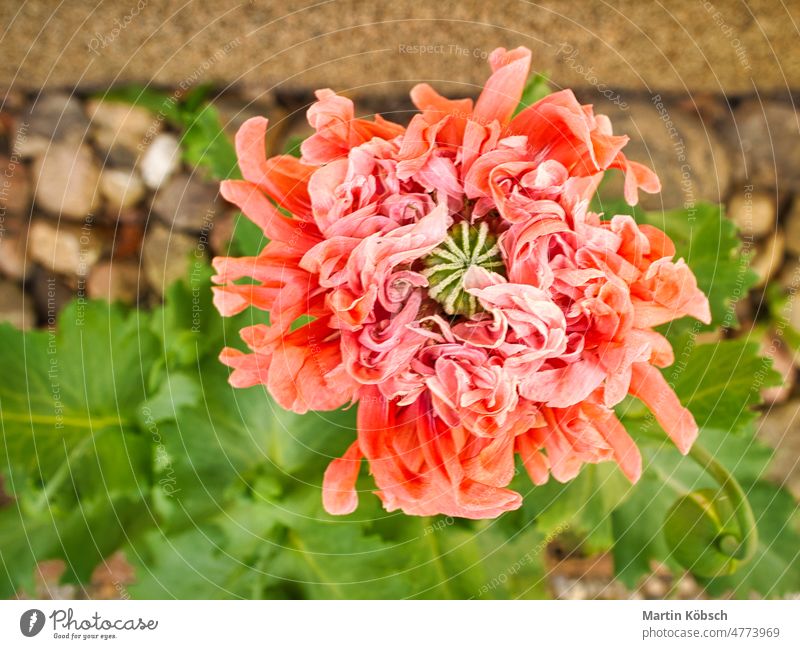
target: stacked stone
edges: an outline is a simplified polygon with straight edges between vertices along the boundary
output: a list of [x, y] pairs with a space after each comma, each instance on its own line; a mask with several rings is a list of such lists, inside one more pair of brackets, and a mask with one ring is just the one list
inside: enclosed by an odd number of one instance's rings
[[[25, 328], [46, 324], [70, 298], [99, 298], [147, 306], [159, 300], [168, 286], [178, 279], [189, 277], [194, 265], [204, 264], [210, 254], [224, 253], [231, 237], [235, 211], [218, 196], [218, 182], [208, 177], [206, 170], [192, 168], [182, 160], [179, 135], [161, 116], [129, 104], [63, 92], [44, 93], [30, 96], [9, 91], [0, 107], [0, 320]], [[225, 98], [226, 120], [230, 132], [254, 111], [242, 97]]]

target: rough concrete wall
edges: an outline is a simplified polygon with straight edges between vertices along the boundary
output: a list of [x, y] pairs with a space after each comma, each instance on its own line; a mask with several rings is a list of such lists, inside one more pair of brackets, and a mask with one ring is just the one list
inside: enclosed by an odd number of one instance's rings
[[[656, 3], [631, 0], [604, 2], [600, 0], [572, 1], [406, 0], [266, 2], [175, 0], [131, 0], [79, 3], [32, 0], [22, 3], [5, 1], [0, 4], [1, 26], [0, 86], [31, 88], [74, 85], [99, 86], [125, 81], [148, 81], [169, 86], [199, 80], [244, 84], [265, 90], [276, 87], [291, 92], [324, 86], [380, 94], [401, 94], [415, 81], [449, 79], [469, 91], [486, 77], [485, 56], [495, 47], [525, 45], [534, 50], [536, 69], [550, 71], [556, 84], [580, 87], [602, 86], [617, 91], [702, 91], [736, 93], [779, 91], [800, 86], [800, 49], [796, 46], [800, 16], [799, 2], [698, 0]], [[432, 51], [413, 49], [417, 45], [432, 46]]]

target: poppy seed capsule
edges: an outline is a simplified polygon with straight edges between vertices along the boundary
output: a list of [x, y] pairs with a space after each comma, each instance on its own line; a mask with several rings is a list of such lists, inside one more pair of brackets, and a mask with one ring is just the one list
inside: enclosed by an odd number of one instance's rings
[[478, 299], [467, 291], [464, 285], [464, 277], [471, 266], [478, 266], [492, 272], [504, 275], [505, 269], [496, 236], [490, 232], [486, 222], [482, 221], [476, 226], [461, 220], [449, 228], [447, 238], [423, 260], [425, 267], [422, 273], [429, 281], [428, 295], [439, 303], [448, 315], [463, 315], [469, 317], [481, 310]]

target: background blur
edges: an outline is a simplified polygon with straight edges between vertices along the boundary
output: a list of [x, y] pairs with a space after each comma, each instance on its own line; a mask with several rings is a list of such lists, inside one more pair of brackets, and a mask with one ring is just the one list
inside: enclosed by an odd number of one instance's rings
[[[200, 158], [182, 153], [188, 118], [205, 129], [204, 106], [213, 106], [228, 137], [249, 117], [262, 114], [270, 118], [269, 147], [274, 154], [309, 132], [303, 115], [317, 88], [329, 87], [356, 100], [358, 115], [380, 114], [405, 123], [413, 111], [407, 93], [416, 82], [429, 82], [448, 97], [475, 95], [488, 74], [488, 55], [496, 46], [531, 48], [535, 72], [545, 75], [555, 89], [569, 87], [633, 140], [625, 154], [652, 167], [663, 180], [663, 194], [643, 197], [646, 209], [690, 208], [701, 201], [726, 204], [728, 217], [735, 221], [760, 279], [738, 308], [742, 335], [759, 341], [785, 379], [783, 387], [767, 389], [758, 435], [778, 450], [771, 476], [800, 495], [800, 394], [795, 382], [800, 355], [786, 331], [800, 331], [800, 123], [796, 103], [800, 89], [800, 3], [770, 1], [584, 2], [478, 1], [333, 0], [314, 2], [222, 2], [124, 0], [120, 2], [62, 3], [34, 0], [0, 5], [0, 318], [24, 329], [46, 328], [72, 297], [107, 298], [131, 305], [156, 306], [172, 282], [191, 273], [193, 260], [227, 252], [237, 215], [218, 195], [216, 176]], [[563, 597], [623, 596], [629, 592], [611, 581], [610, 560], [563, 559], [557, 546], [552, 551], [554, 594]], [[99, 571], [92, 596], [118, 597], [118, 584], [134, 577], [121, 558]], [[40, 575], [40, 595], [75, 595], [55, 584], [63, 566], [46, 564]], [[656, 575], [641, 586], [643, 596], [662, 596], [668, 587]], [[618, 180], [610, 177], [602, 192], [610, 198], [622, 192]], [[150, 107], [118, 101], [122, 96], [150, 98]]]

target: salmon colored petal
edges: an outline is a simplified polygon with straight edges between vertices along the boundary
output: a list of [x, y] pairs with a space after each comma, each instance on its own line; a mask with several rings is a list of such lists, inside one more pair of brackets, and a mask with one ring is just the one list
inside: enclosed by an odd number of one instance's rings
[[514, 50], [508, 51], [503, 48], [497, 48], [491, 53], [489, 58], [493, 71], [475, 105], [472, 119], [484, 125], [496, 120], [502, 125], [507, 124], [520, 102], [525, 85], [529, 74], [531, 61], [531, 52], [527, 48], [519, 47]]
[[277, 402], [284, 408], [301, 414], [311, 410], [333, 410], [342, 407], [353, 398], [358, 386], [346, 373], [342, 364], [342, 358], [335, 332], [331, 330], [322, 321], [316, 321], [299, 328], [284, 337], [273, 351], [267, 383], [268, 389]]
[[606, 376], [599, 364], [591, 360], [587, 360], [570, 364], [562, 368], [542, 370], [522, 380], [520, 387], [520, 394], [533, 401], [543, 402], [550, 407], [559, 408], [571, 406], [588, 397], [601, 383]]
[[247, 120], [240, 128], [236, 135], [235, 141], [239, 166], [245, 180], [255, 185], [276, 201], [278, 205], [297, 217], [306, 220], [311, 219], [311, 211], [307, 188], [308, 181], [316, 167], [303, 164], [295, 157], [288, 155], [280, 155], [267, 159], [265, 141], [268, 123], [265, 118], [255, 117]]
[[264, 310], [269, 310], [275, 298], [275, 289], [254, 285], [228, 285], [224, 286], [212, 287], [213, 293], [213, 303], [222, 316], [232, 316], [240, 313], [251, 306]]
[[666, 323], [688, 314], [706, 324], [711, 322], [710, 306], [707, 298], [698, 287], [695, 276], [682, 259], [673, 262], [665, 258], [651, 264], [642, 280], [633, 287], [642, 289], [644, 299], [640, 299], [635, 302], [635, 324], [639, 327], [651, 327]]
[[665, 233], [652, 225], [644, 224], [639, 224], [638, 227], [641, 233], [646, 236], [650, 244], [649, 262], [665, 257], [672, 258], [676, 252], [674, 244]]
[[657, 193], [661, 191], [661, 185], [657, 175], [647, 167], [639, 163], [628, 160], [624, 155], [620, 153], [615, 161], [609, 168], [619, 168], [625, 173], [624, 189], [623, 189], [626, 202], [631, 205], [636, 205], [638, 202], [638, 189], [641, 189], [648, 193]]
[[403, 127], [376, 116], [375, 120], [356, 119], [352, 100], [338, 95], [329, 89], [315, 91], [318, 101], [311, 105], [307, 113], [308, 123], [317, 131], [301, 143], [302, 162], [306, 164], [321, 165], [346, 156], [352, 148], [364, 143], [375, 137], [390, 139], [402, 133]]
[[539, 443], [535, 438], [533, 432], [530, 432], [520, 435], [516, 439], [516, 448], [522, 462], [532, 482], [536, 485], [543, 485], [548, 481], [550, 467], [546, 456], [541, 453]]
[[444, 97], [438, 93], [427, 83], [421, 83], [413, 87], [410, 93], [413, 104], [424, 113], [431, 110], [431, 116], [425, 115], [426, 119], [431, 123], [439, 120], [448, 115], [465, 118], [472, 114], [473, 100], [469, 98], [452, 100]]
[[587, 155], [591, 156], [590, 146], [592, 125], [588, 120], [585, 112], [572, 91], [567, 89], [553, 93], [521, 111], [509, 124], [508, 131], [513, 134], [526, 135], [528, 146], [535, 160], [557, 160], [570, 170]]
[[309, 247], [319, 241], [319, 233], [314, 227], [303, 221], [294, 221], [284, 216], [256, 185], [245, 181], [228, 180], [221, 183], [220, 191], [223, 198], [240, 208], [249, 219], [258, 226], [269, 240], [275, 240]]
[[473, 111], [473, 102], [470, 98], [451, 100], [443, 97], [426, 83], [415, 85], [411, 92], [412, 102], [420, 109], [425, 120], [429, 124], [434, 124], [446, 119], [446, 123], [437, 136], [440, 142], [457, 147], [462, 144], [468, 120]]
[[630, 391], [631, 395], [641, 400], [651, 411], [659, 424], [664, 430], [682, 454], [687, 454], [698, 434], [698, 427], [690, 411], [682, 406], [675, 393], [664, 378], [660, 371], [646, 363], [638, 363], [633, 365]]
[[641, 476], [642, 470], [642, 458], [638, 448], [633, 440], [612, 410], [589, 404], [587, 409], [594, 420], [598, 422], [598, 428], [613, 450], [615, 460], [626, 477], [633, 483], [637, 482]]
[[234, 369], [229, 378], [230, 385], [237, 388], [244, 388], [266, 383], [269, 367], [270, 357], [257, 354], [247, 354], [237, 349], [226, 347], [221, 352], [219, 358], [223, 364]]
[[308, 182], [316, 167], [306, 166], [296, 158], [290, 155], [281, 155], [270, 158], [266, 163], [262, 183], [265, 190], [276, 202], [280, 206], [296, 217], [307, 221], [312, 219], [311, 203], [308, 194]]
[[265, 176], [266, 158], [266, 135], [268, 127], [268, 119], [261, 117], [254, 117], [245, 121], [239, 129], [235, 137], [235, 145], [239, 167], [245, 180], [261, 187]]
[[328, 466], [325, 472], [323, 480], [323, 505], [326, 511], [333, 515], [344, 515], [352, 513], [358, 506], [358, 495], [355, 488], [363, 456], [358, 446], [358, 442], [354, 442], [341, 458], [334, 459]]

